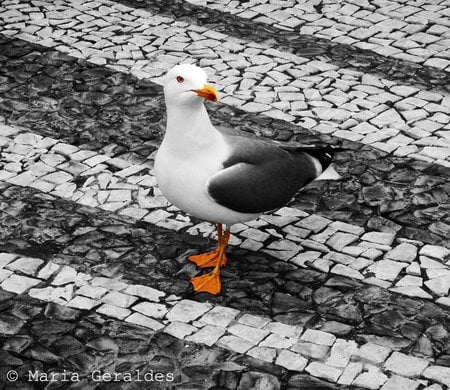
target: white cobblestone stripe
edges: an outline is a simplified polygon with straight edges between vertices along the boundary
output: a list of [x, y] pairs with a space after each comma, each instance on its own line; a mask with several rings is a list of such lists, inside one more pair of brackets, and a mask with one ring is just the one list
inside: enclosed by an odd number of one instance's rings
[[339, 67], [325, 61], [311, 60], [274, 49], [267, 45], [258, 44], [211, 31], [204, 27], [188, 24], [150, 13], [142, 9], [134, 9], [107, 0], [89, 1], [76, 1], [62, 0], [57, 3], [49, 1], [22, 2], [11, 0], [0, 7], [0, 22], [3, 34], [51, 47], [75, 57], [158, 82], [162, 74], [175, 63], [196, 62], [210, 74], [211, 81], [221, 92], [222, 102], [252, 112], [287, 121], [311, 130], [363, 143], [400, 157], [409, 157], [450, 167], [450, 98], [448, 94], [404, 85], [361, 72]]
[[[399, 237], [394, 233], [367, 231], [362, 227], [338, 221], [333, 221], [318, 215], [311, 215], [294, 208], [285, 207], [272, 214], [263, 215], [257, 220], [233, 226], [230, 244], [252, 251], [261, 251], [281, 260], [303, 267], [352, 278], [408, 296], [433, 300], [439, 304], [450, 307], [450, 250], [444, 247], [432, 245]], [[214, 235], [215, 227], [207, 222], [197, 223], [174, 206], [170, 206], [157, 187], [152, 171], [152, 159], [145, 164], [137, 165], [125, 160], [81, 149], [54, 139], [20, 131], [16, 128], [0, 124], [0, 180], [11, 184], [29, 187], [88, 206], [95, 207], [172, 230], [209, 237]]]
[[263, 23], [285, 30], [296, 31], [302, 34], [325, 38], [337, 43], [353, 45], [361, 49], [371, 50], [381, 55], [435, 67], [450, 72], [450, 39], [449, 6], [447, 0], [402, 1], [384, 0], [371, 1], [365, 0], [347, 0], [338, 2], [331, 0], [313, 0], [309, 1], [293, 0], [276, 1], [266, 0], [252, 0], [243, 2], [231, 0], [185, 0], [190, 3], [233, 14], [241, 18]]
[[411, 388], [416, 388], [421, 384], [428, 386], [443, 384], [449, 386], [449, 368], [437, 365], [433, 360], [405, 354], [371, 342], [362, 343], [337, 337], [333, 334], [318, 330], [289, 325], [266, 318], [241, 312], [235, 309], [180, 298], [144, 285], [133, 285], [121, 280], [95, 276], [80, 272], [70, 266], [47, 262], [37, 258], [25, 258], [13, 253], [0, 253], [0, 289], [19, 294], [26, 294], [33, 298], [78, 309], [94, 311], [104, 316], [143, 326], [153, 332], [164, 332], [188, 342], [216, 346], [286, 368], [291, 371], [306, 372], [313, 376], [338, 384], [359, 386], [376, 390], [385, 384], [384, 389], [399, 389], [406, 384]]

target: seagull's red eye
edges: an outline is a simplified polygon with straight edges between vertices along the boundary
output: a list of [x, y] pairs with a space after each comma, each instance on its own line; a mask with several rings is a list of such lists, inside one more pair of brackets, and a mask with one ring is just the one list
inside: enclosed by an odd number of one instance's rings
[[184, 82], [184, 78], [181, 76], [177, 76], [176, 79], [178, 83], [183, 83]]

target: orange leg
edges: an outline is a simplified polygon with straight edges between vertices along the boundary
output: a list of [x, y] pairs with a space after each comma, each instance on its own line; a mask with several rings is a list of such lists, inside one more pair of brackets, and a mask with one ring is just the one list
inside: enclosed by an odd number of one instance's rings
[[220, 270], [223, 260], [225, 256], [225, 252], [228, 242], [230, 235], [230, 231], [227, 229], [223, 235], [221, 241], [221, 245], [219, 245], [219, 251], [215, 261], [215, 267], [212, 272], [197, 277], [191, 278], [191, 282], [193, 285], [195, 292], [208, 292], [215, 295], [221, 291]]
[[[219, 258], [220, 249], [223, 245], [227, 246], [228, 240], [225, 244], [224, 239], [227, 232], [223, 233], [222, 224], [217, 224], [218, 242], [218, 247], [213, 251], [202, 254], [190, 256], [189, 255], [188, 260], [193, 262], [200, 268], [214, 267], [216, 264], [218, 256]], [[225, 253], [224, 253], [221, 261], [220, 266], [226, 265], [227, 259]]]

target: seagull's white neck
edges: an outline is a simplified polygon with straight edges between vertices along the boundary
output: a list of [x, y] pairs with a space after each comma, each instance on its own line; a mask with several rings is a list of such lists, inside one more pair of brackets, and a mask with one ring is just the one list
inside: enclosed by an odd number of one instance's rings
[[190, 105], [167, 105], [167, 126], [163, 143], [174, 152], [182, 154], [195, 153], [209, 147], [212, 147], [218, 140], [220, 133], [215, 129], [210, 120], [207, 111], [202, 102], [196, 102], [196, 104]]

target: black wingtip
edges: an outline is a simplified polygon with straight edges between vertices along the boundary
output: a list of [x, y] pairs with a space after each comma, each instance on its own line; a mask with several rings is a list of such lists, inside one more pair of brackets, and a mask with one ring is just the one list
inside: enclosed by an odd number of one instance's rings
[[320, 163], [322, 167], [322, 171], [324, 171], [331, 163], [335, 154], [340, 151], [344, 151], [349, 149], [326, 146], [324, 147], [320, 147], [308, 149], [305, 149], [305, 152], [317, 159]]

